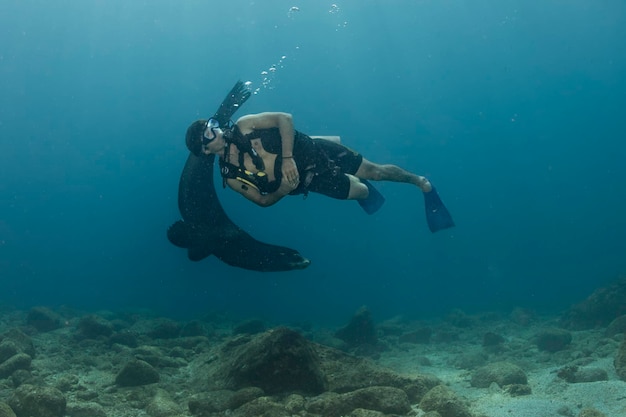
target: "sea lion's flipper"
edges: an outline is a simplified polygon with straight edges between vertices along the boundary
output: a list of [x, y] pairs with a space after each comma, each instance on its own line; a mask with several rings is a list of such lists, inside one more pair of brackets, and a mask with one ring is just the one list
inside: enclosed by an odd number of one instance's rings
[[286, 271], [296, 269], [305, 269], [311, 262], [302, 256], [295, 250], [285, 247], [273, 245], [261, 242], [257, 240], [241, 229], [237, 227], [238, 230], [236, 234], [229, 233], [229, 236], [223, 241], [224, 245], [215, 250], [215, 256], [224, 262], [230, 265], [252, 270], [261, 271]]
[[170, 242], [176, 246], [182, 248], [189, 248], [189, 237], [187, 228], [185, 223], [181, 219], [170, 226], [167, 231], [167, 236]]

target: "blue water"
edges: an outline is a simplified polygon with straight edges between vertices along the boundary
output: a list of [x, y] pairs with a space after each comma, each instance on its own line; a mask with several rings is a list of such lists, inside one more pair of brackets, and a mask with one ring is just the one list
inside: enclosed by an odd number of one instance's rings
[[[280, 320], [343, 322], [359, 307], [367, 304], [377, 320], [400, 314], [412, 317], [443, 314], [452, 309], [509, 311], [516, 306], [558, 312], [626, 271], [626, 163], [626, 12], [624, 1], [525, 1], [343, 1], [338, 3], [311, 1], [125, 1], [8, 1], [0, 3], [0, 306], [64, 305], [88, 309], [153, 309], [162, 314], [185, 317], [217, 311]], [[284, 273], [256, 273], [230, 267], [212, 257], [194, 264], [165, 238], [166, 228], [179, 217], [176, 202], [178, 180], [187, 155], [183, 139], [188, 123], [211, 114], [237, 78], [259, 89], [240, 112], [285, 111], [293, 114], [297, 129], [311, 134], [342, 135], [342, 142], [374, 161], [395, 163], [431, 178], [454, 217], [458, 227], [431, 235], [425, 224], [421, 193], [406, 185], [385, 183], [378, 186], [388, 200], [382, 211], [369, 217], [355, 204], [312, 195], [306, 201], [294, 196], [271, 208], [261, 209], [232, 192], [220, 189], [221, 200], [234, 221], [260, 240], [294, 247], [314, 262], [307, 270]]]

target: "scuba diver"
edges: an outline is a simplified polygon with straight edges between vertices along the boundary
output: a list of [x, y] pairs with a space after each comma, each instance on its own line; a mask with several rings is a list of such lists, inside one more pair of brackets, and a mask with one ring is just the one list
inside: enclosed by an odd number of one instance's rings
[[372, 214], [381, 208], [385, 199], [368, 180], [386, 180], [414, 184], [423, 191], [427, 222], [431, 232], [455, 226], [452, 218], [429, 180], [392, 165], [378, 165], [366, 160], [359, 154], [340, 144], [337, 136], [308, 136], [294, 129], [291, 115], [284, 113], [265, 113], [243, 116], [234, 124], [231, 118], [252, 95], [245, 82], [237, 81], [210, 119], [193, 122], [187, 131], [186, 142], [190, 151], [180, 177], [178, 191], [178, 206], [181, 217], [167, 228], [167, 238], [173, 245], [185, 249], [190, 260], [199, 261], [212, 255], [231, 266], [262, 272], [288, 271], [307, 268], [312, 262], [294, 249], [257, 240], [231, 220], [220, 203], [214, 185], [214, 160], [218, 154], [223, 187], [227, 185], [261, 206], [270, 206], [289, 194], [304, 194], [316, 192], [340, 199], [355, 199], [368, 214]]
[[292, 114], [278, 112], [266, 112], [241, 116], [235, 123], [221, 121], [216, 118], [195, 121], [187, 129], [186, 144], [191, 153], [198, 157], [217, 155], [224, 186], [228, 186], [261, 207], [271, 206], [287, 195], [307, 194], [312, 191], [332, 198], [344, 200], [356, 200], [369, 215], [381, 208], [385, 199], [369, 181], [390, 181], [411, 184], [419, 188], [423, 193], [426, 205], [426, 216], [429, 228], [433, 232], [454, 226], [454, 221], [428, 179], [391, 164], [376, 164], [366, 159], [359, 153], [339, 143], [338, 136], [309, 136], [294, 129]]

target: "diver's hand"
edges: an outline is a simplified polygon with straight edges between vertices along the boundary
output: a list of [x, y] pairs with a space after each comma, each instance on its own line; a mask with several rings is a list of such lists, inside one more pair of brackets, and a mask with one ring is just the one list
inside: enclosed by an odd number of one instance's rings
[[283, 178], [278, 189], [271, 193], [260, 195], [262, 194], [256, 193], [260, 196], [256, 199], [252, 199], [245, 194], [244, 195], [259, 205], [263, 207], [267, 207], [274, 204], [297, 188], [299, 184], [299, 180], [293, 183], [288, 181]]
[[284, 178], [281, 180], [281, 184], [279, 188], [276, 192], [276, 193], [280, 193], [285, 195], [288, 194], [294, 190], [299, 186], [299, 180], [297, 179], [294, 181], [289, 181]]
[[284, 180], [291, 184], [295, 184], [294, 189], [296, 188], [299, 182], [299, 176], [296, 163], [293, 158], [282, 158], [282, 175]]

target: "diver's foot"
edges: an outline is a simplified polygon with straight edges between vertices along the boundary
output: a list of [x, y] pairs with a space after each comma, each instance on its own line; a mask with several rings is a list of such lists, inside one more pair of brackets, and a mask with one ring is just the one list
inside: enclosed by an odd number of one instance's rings
[[429, 180], [423, 176], [419, 176], [418, 179], [418, 187], [425, 193], [432, 191], [432, 186]]

